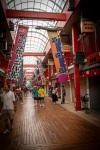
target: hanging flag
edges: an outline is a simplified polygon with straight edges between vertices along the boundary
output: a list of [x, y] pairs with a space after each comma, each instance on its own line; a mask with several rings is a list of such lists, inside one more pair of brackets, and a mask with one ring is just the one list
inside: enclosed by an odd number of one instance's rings
[[48, 31], [48, 35], [50, 39], [51, 49], [52, 52], [55, 65], [57, 74], [58, 74], [58, 80], [60, 83], [65, 82], [68, 80], [68, 74], [66, 72], [66, 67], [64, 63], [64, 58], [62, 54], [61, 43], [60, 42], [60, 38], [58, 36], [57, 32], [54, 31], [50, 32], [52, 31]]
[[34, 73], [36, 78], [36, 80], [39, 86], [38, 76], [37, 71], [37, 70], [38, 69], [34, 69]]
[[16, 58], [16, 53], [17, 51], [21, 51], [24, 52], [24, 50], [26, 39], [27, 34], [28, 30], [28, 27], [21, 25], [18, 26], [18, 31], [16, 36], [15, 43], [13, 49], [12, 57], [11, 60], [9, 68], [9, 70], [11, 70], [13, 65]]
[[44, 76], [42, 64], [40, 61], [37, 61], [37, 66], [38, 64], [39, 71], [41, 78], [42, 84], [44, 81]]

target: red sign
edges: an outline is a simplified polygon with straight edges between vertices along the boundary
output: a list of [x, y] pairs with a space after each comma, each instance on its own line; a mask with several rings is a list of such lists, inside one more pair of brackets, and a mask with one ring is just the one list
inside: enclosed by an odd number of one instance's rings
[[98, 62], [100, 62], [100, 55], [99, 54], [100, 52], [96, 51], [98, 52], [96, 52], [92, 54], [87, 57], [86, 56], [87, 62], [90, 66], [91, 65], [94, 64]]

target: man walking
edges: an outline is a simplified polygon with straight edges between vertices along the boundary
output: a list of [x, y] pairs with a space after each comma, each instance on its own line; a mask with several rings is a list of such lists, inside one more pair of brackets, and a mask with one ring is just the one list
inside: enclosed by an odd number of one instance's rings
[[64, 104], [65, 102], [65, 96], [66, 94], [64, 86], [62, 86], [61, 93], [61, 97], [62, 101], [61, 99], [61, 104]]
[[38, 90], [36, 86], [34, 86], [34, 90], [32, 90], [32, 92], [34, 99], [34, 107], [38, 106]]
[[[12, 129], [13, 129], [13, 125], [14, 115], [14, 111], [16, 111], [17, 110], [15, 96], [13, 92], [11, 91], [10, 90], [10, 86], [9, 85], [5, 85], [4, 87], [4, 91], [1, 98], [3, 113], [2, 111], [3, 115], [2, 113], [4, 119], [6, 130], [2, 133], [6, 134], [7, 133]], [[10, 125], [9, 123], [10, 120]]]
[[40, 86], [39, 91], [38, 89], [38, 94], [40, 103], [40, 107], [44, 107], [44, 100], [45, 92], [43, 86]]

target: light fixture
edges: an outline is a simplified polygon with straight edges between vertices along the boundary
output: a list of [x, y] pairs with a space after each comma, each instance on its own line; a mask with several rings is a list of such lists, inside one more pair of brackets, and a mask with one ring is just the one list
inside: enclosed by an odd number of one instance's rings
[[75, 0], [68, 0], [67, 3], [67, 11], [74, 11], [75, 9]]
[[51, 31], [56, 31], [63, 30], [63, 28], [61, 27], [55, 27], [57, 28], [53, 27], [55, 28], [51, 28], [40, 26], [36, 26], [35, 29], [41, 29]]

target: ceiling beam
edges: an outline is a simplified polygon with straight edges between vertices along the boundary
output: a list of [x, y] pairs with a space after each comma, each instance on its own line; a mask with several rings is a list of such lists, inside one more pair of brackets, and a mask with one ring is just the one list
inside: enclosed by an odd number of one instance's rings
[[37, 68], [39, 66], [35, 64], [25, 64], [24, 63], [23, 68]]
[[26, 75], [33, 75], [35, 73], [33, 72], [25, 72]]
[[65, 21], [66, 21], [66, 14], [64, 13], [56, 13], [42, 12], [28, 11], [17, 10], [13, 10], [7, 9], [6, 12], [6, 17], [9, 18], [22, 18], [31, 20], [34, 19], [39, 19], [43, 20], [41, 19], [50, 20]]
[[45, 56], [45, 53], [33, 52], [24, 52], [23, 57], [26, 56]]

